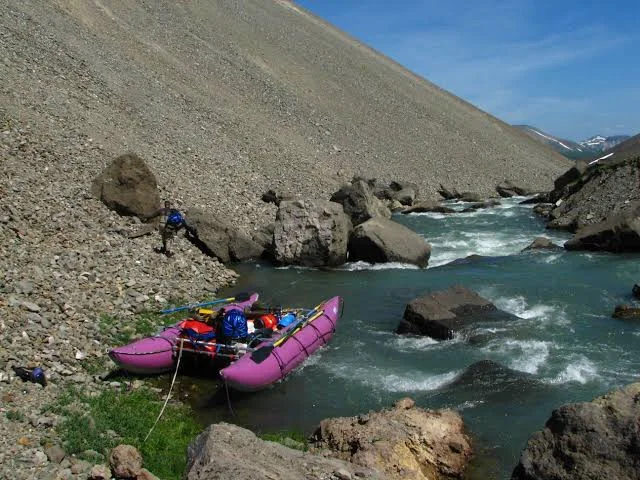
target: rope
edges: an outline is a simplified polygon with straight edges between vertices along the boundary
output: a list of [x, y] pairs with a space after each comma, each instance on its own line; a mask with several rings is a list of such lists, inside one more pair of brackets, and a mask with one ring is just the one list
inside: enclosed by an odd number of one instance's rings
[[225, 385], [226, 394], [228, 406], [231, 416], [235, 417], [235, 414], [232, 408], [231, 403], [228, 385], [226, 381], [226, 379], [224, 383]]
[[184, 339], [180, 339], [180, 347], [176, 367], [174, 374], [167, 397], [163, 406], [158, 416], [150, 430], [144, 439], [143, 442], [144, 444], [156, 426], [164, 412], [170, 398], [176, 379], [180, 364], [183, 347]]

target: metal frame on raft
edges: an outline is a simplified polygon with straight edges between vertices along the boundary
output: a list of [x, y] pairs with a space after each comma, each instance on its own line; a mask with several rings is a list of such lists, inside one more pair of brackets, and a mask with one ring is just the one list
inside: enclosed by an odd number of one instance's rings
[[[214, 358], [219, 356], [232, 359], [236, 359], [241, 357], [244, 354], [255, 351], [255, 348], [241, 347], [230, 345], [187, 339], [189, 338], [178, 338], [180, 345], [174, 345], [172, 348], [175, 354], [181, 350], [184, 352], [195, 353], [209, 356], [209, 357]], [[201, 350], [196, 349], [199, 346], [203, 348], [211, 347], [215, 348], [215, 351]], [[220, 352], [221, 349], [226, 349], [233, 350], [233, 353], [224, 352]], [[185, 348], [185, 341], [194, 348]]]

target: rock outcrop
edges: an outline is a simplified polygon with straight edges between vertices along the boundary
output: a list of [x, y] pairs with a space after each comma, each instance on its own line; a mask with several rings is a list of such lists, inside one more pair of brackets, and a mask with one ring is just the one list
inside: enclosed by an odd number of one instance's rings
[[108, 207], [121, 215], [142, 217], [151, 214], [160, 207], [160, 199], [155, 176], [145, 162], [137, 154], [129, 153], [118, 157], [93, 180], [92, 187], [92, 193]]
[[573, 181], [567, 185], [563, 183], [569, 180], [560, 177], [557, 182], [560, 186], [564, 185], [560, 190], [556, 189], [551, 195], [551, 200], [557, 205], [550, 213], [548, 228], [564, 229], [575, 232], [583, 228], [607, 221], [614, 217], [625, 214], [634, 208], [640, 201], [640, 159], [632, 159], [609, 165], [593, 165], [585, 170], [576, 166], [565, 174]]
[[427, 410], [417, 407], [412, 399], [406, 398], [398, 401], [392, 409], [351, 417], [335, 418], [323, 420], [312, 438], [315, 442], [314, 450], [327, 450], [332, 455], [361, 466], [383, 472], [385, 478], [392, 480], [424, 480], [462, 478], [472, 452], [470, 439], [465, 432], [461, 415], [451, 410]]
[[280, 444], [259, 439], [250, 431], [234, 425], [225, 423], [218, 423], [210, 426], [195, 439], [188, 448], [188, 463], [184, 480], [213, 479], [253, 480], [261, 479], [294, 480], [306, 479], [311, 480], [323, 480], [331, 478], [350, 479], [355, 478], [383, 480], [383, 476], [365, 467], [354, 465], [346, 461], [333, 458], [327, 458], [287, 447]]
[[332, 195], [330, 200], [342, 205], [345, 213], [350, 217], [354, 227], [372, 218], [378, 217], [391, 218], [391, 212], [375, 195], [366, 181], [359, 179], [349, 184], [344, 186]]
[[640, 414], [640, 383], [635, 383], [598, 398], [591, 402], [569, 404], [554, 410], [544, 429], [531, 436], [512, 475], [511, 480], [564, 480], [587, 479], [640, 479], [640, 434], [639, 430]]
[[472, 323], [483, 321], [511, 320], [518, 317], [501, 311], [490, 302], [472, 291], [462, 286], [454, 286], [446, 290], [428, 294], [413, 300], [406, 306], [403, 318], [396, 330], [397, 334], [410, 334], [425, 335], [438, 340], [447, 340], [453, 338], [454, 334]]
[[640, 251], [640, 201], [637, 201], [632, 204], [623, 213], [610, 217], [603, 221], [595, 224], [589, 225], [579, 230], [574, 237], [565, 243], [564, 246], [567, 250], [600, 250], [614, 252], [629, 252]]
[[200, 209], [193, 208], [188, 211], [187, 218], [189, 225], [197, 229], [197, 237], [192, 241], [206, 253], [217, 258], [224, 263], [232, 261], [243, 261], [260, 257], [265, 249], [254, 241], [246, 234], [230, 223]]
[[612, 315], [613, 318], [624, 319], [640, 319], [640, 308], [625, 304], [620, 305], [616, 305], [616, 306]]
[[363, 261], [371, 263], [399, 262], [413, 264], [422, 267], [426, 267], [430, 256], [431, 247], [423, 237], [404, 226], [391, 220], [380, 218], [375, 218], [357, 226], [352, 234], [348, 245], [350, 261]]
[[273, 237], [274, 241], [274, 261], [279, 264], [300, 265], [312, 267], [341, 265], [346, 261], [348, 240], [352, 227], [349, 217], [345, 214], [342, 206], [338, 203], [322, 200], [298, 200], [289, 202], [282, 202], [277, 213]]

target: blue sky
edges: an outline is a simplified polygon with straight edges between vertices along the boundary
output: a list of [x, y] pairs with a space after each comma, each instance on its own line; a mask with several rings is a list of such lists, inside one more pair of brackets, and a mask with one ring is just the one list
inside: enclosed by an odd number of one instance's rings
[[397, 0], [295, 0], [300, 5], [447, 90], [511, 124], [527, 123], [557, 136], [579, 141], [596, 134], [640, 134], [640, 0], [615, 0], [607, 2], [584, 0]]

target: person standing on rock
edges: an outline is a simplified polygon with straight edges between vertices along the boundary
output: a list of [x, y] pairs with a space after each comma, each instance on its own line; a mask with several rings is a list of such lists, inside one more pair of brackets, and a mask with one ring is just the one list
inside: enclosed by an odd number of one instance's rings
[[178, 210], [172, 207], [170, 201], [165, 201], [164, 207], [159, 209], [150, 215], [143, 218], [144, 222], [154, 218], [160, 217], [160, 233], [162, 240], [162, 247], [154, 249], [159, 253], [163, 253], [168, 257], [174, 256], [170, 248], [173, 239], [179, 231], [183, 228], [194, 237], [198, 236], [195, 228], [188, 225], [185, 216]]

